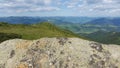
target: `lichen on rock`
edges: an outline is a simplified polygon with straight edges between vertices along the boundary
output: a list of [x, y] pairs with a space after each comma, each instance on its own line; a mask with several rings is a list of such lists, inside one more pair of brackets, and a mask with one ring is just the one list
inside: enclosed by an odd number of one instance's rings
[[99, 43], [93, 42], [94, 41], [89, 41], [77, 38], [42, 38], [40, 39], [31, 41], [18, 39], [8, 40], [0, 44], [0, 68], [119, 68], [120, 66], [120, 46], [116, 45], [107, 45]]

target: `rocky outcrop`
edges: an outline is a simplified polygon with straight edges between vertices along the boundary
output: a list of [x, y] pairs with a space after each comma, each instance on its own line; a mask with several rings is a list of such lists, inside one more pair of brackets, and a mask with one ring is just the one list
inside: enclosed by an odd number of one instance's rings
[[91, 41], [84, 40], [77, 38], [41, 38], [43, 39], [36, 40], [30, 41], [32, 40], [27, 40], [15, 39], [6, 41], [0, 44], [0, 68], [120, 68], [120, 46], [116, 45], [107, 45], [98, 43]]

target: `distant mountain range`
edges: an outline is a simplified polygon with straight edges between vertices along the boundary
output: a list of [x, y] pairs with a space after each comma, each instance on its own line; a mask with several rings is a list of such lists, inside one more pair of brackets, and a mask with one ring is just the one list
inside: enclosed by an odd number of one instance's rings
[[105, 31], [113, 31], [120, 32], [120, 18], [118, 17], [114, 18], [95, 18], [90, 21], [86, 22], [82, 24], [78, 23], [72, 23], [71, 25], [71, 23], [64, 25], [66, 24], [63, 24], [57, 25], [65, 29], [71, 30], [72, 31], [76, 33], [91, 33], [102, 30]]
[[13, 24], [33, 24], [41, 22], [50, 22], [60, 27], [61, 28], [68, 29], [66, 30], [71, 30], [71, 31], [79, 34], [80, 33], [91, 33], [102, 30], [105, 31], [113, 31], [120, 32], [120, 17], [112, 17], [114, 18], [110, 17], [25, 17], [27, 16], [20, 17], [16, 17], [12, 16], [10, 17], [0, 17], [0, 22], [7, 22]]
[[47, 22], [45, 21], [50, 22], [57, 24], [66, 23], [81, 23], [79, 24], [85, 23], [94, 19], [96, 18], [84, 17], [14, 17], [10, 16], [12, 17], [0, 17], [0, 22], [8, 22], [14, 24], [31, 24], [41, 22]]
[[100, 18], [93, 20], [86, 23], [85, 24], [98, 25], [104, 26], [111, 25], [116, 26], [120, 26], [120, 18]]
[[[7, 22], [12, 24], [9, 25], [14, 24], [10, 27], [9, 28], [7, 24], [0, 24], [0, 32], [4, 31], [3, 32], [18, 34], [18, 38], [20, 33], [20, 36], [23, 35], [22, 37], [26, 39], [34, 38], [34, 39], [43, 37], [47, 36], [51, 37], [56, 36], [58, 35], [58, 36], [63, 36], [67, 37], [71, 36], [77, 36], [73, 34], [75, 33], [79, 35], [88, 39], [93, 40], [99, 42], [105, 43], [120, 44], [119, 42], [120, 42], [119, 38], [120, 34], [120, 17], [116, 17], [112, 18], [108, 17], [92, 18], [88, 17], [0, 17], [0, 21], [3, 22]], [[65, 28], [65, 32], [60, 32], [61, 30], [60, 31], [58, 30], [55, 33], [53, 28], [51, 31], [51, 25], [50, 27], [46, 24], [42, 25], [42, 26], [40, 24], [42, 22], [50, 22], [52, 24], [56, 24], [54, 25], [58, 26], [58, 27], [54, 29], [59, 29], [57, 28], [59, 27], [64, 29], [61, 29], [64, 30]], [[50, 32], [50, 34], [49, 35], [45, 34], [47, 33]], [[67, 35], [66, 30], [68, 30], [68, 34]], [[37, 27], [37, 28], [32, 28], [34, 27], [33, 26]], [[36, 38], [34, 35], [36, 35], [37, 34]], [[8, 35], [8, 36], [10, 35], [6, 34], [4, 35]], [[42, 27], [39, 27], [39, 29], [38, 26], [40, 26]], [[24, 30], [21, 32], [19, 31]], [[58, 33], [63, 33], [61, 34], [59, 35], [60, 34]], [[15, 31], [16, 28], [16, 33]], [[37, 31], [36, 33], [34, 32]], [[28, 33], [31, 32], [30, 34]], [[43, 33], [38, 33], [41, 32]], [[72, 32], [70, 32], [71, 30]], [[72, 33], [73, 31], [74, 33]], [[0, 33], [2, 34], [4, 33]], [[47, 31], [44, 31], [45, 30]], [[39, 34], [41, 35], [38, 35]], [[69, 33], [69, 36], [68, 35]], [[107, 40], [104, 40], [105, 39]]]
[[87, 25], [91, 25], [106, 26], [120, 26], [120, 17], [111, 18], [107, 17], [99, 17], [101, 18], [97, 17], [25, 17], [27, 16], [20, 17], [16, 17], [13, 16], [9, 17], [0, 17], [0, 22], [7, 22], [13, 24], [33, 24], [41, 22], [50, 22], [56, 24], [62, 24], [60, 25], [64, 24], [68, 24], [71, 23], [69, 24], [73, 23], [79, 25], [77, 24], [81, 25], [82, 24]]

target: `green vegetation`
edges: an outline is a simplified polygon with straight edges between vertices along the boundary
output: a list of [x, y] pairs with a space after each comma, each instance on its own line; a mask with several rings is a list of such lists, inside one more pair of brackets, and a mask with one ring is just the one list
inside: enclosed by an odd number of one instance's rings
[[62, 25], [63, 24], [59, 25], [60, 28], [61, 26], [61, 28], [70, 30], [75, 33], [78, 34], [83, 37], [87, 38], [88, 40], [92, 40], [98, 42], [106, 44], [119, 44], [120, 46], [120, 32], [116, 32], [119, 31], [120, 27], [119, 26], [109, 25], [101, 25], [87, 24], [81, 24], [83, 25], [79, 24], [70, 24]]
[[[4, 22], [0, 23], [0, 33], [5, 33], [0, 36], [4, 36], [5, 37], [5, 34], [7, 38], [7, 36], [13, 36], [14, 36], [14, 35], [15, 34], [20, 36], [22, 37], [16, 37], [19, 38], [32, 40], [33, 39], [38, 39], [44, 37], [79, 37], [79, 36], [75, 34], [70, 31], [61, 29], [50, 23], [46, 22], [35, 24], [28, 25], [18, 24], [13, 24], [3, 23]], [[7, 35], [8, 34], [14, 34], [10, 35]], [[1, 38], [0, 38], [1, 41], [3, 39]]]
[[98, 31], [90, 34], [80, 34], [90, 39], [91, 40], [96, 41], [101, 43], [110, 44], [116, 44], [120, 45], [120, 32], [110, 32], [102, 31]]
[[63, 24], [57, 25], [60, 27], [64, 29], [71, 30], [73, 32], [78, 33], [76, 34], [83, 33], [88, 34], [93, 33], [97, 31], [103, 30], [104, 31], [119, 31], [120, 27], [119, 26], [109, 25], [100, 25], [88, 24], [84, 24], [74, 23], [70, 24], [72, 23], [68, 24], [65, 25]]
[[20, 38], [22, 38], [22, 36], [17, 34], [9, 33], [0, 33], [0, 42], [11, 39]]
[[[18, 38], [31, 40], [36, 39], [38, 39], [44, 37], [77, 37], [86, 39], [96, 41], [101, 43], [110, 44], [119, 44], [120, 46], [120, 32], [112, 32], [108, 31], [107, 32], [104, 28], [108, 29], [110, 29], [110, 28], [102, 26], [98, 26], [86, 25], [82, 26], [84, 25], [79, 26], [81, 25], [77, 24], [79, 25], [75, 24], [69, 24], [59, 25], [59, 27], [65, 28], [63, 29], [59, 28], [53, 24], [46, 22], [39, 23], [35, 24], [28, 25], [22, 24], [10, 24], [3, 22], [1, 22], [0, 25], [0, 42], [10, 39]], [[78, 33], [76, 34], [74, 34], [73, 32]], [[64, 30], [64, 29], [68, 29], [70, 30]], [[105, 27], [103, 28], [103, 29], [100, 27]], [[76, 35], [78, 34], [79, 34], [80, 35]], [[74, 31], [72, 32], [71, 32], [72, 31]], [[93, 33], [90, 33], [91, 32]]]

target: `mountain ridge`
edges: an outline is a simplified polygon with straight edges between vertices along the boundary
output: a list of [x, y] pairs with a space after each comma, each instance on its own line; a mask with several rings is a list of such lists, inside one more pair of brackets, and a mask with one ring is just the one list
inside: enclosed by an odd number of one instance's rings
[[45, 22], [45, 21], [49, 22], [58, 23], [66, 22], [75, 23], [81, 23], [81, 24], [89, 21], [95, 18], [85, 17], [29, 17], [25, 16], [19, 17], [15, 16], [17, 17], [12, 16], [10, 17], [0, 17], [0, 22], [8, 22], [12, 24], [31, 24], [41, 22]]
[[[3, 37], [8, 37], [9, 40], [9, 36], [6, 35], [10, 34], [10, 36], [14, 36], [11, 34], [17, 34], [15, 35], [21, 36], [22, 39], [26, 39], [31, 40], [40, 38], [45, 37], [81, 37], [79, 35], [75, 34], [72, 32], [71, 31], [62, 29], [48, 22], [43, 22], [41, 23], [28, 25], [20, 24], [12, 24], [4, 23], [0, 23], [0, 31], [1, 35], [0, 33], [1, 40], [5, 38]], [[11, 37], [10, 39], [12, 39]]]

